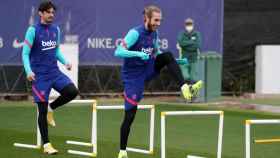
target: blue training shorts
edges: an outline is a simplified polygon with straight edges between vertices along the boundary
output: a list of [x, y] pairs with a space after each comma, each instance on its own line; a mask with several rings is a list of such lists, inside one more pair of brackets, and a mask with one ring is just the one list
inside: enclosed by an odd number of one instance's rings
[[[154, 62], [153, 62], [148, 64], [145, 70], [145, 71], [138, 76], [131, 76], [128, 74], [124, 74], [122, 75], [126, 77], [123, 77], [124, 90], [125, 108], [126, 111], [131, 109], [135, 106], [137, 106], [140, 101], [143, 97], [144, 88], [145, 82], [152, 80], [155, 76], [156, 77], [159, 73], [155, 71], [154, 66]], [[137, 71], [136, 69], [135, 71]]]
[[35, 81], [32, 81], [32, 93], [34, 98], [34, 102], [48, 102], [49, 98], [49, 95], [52, 88], [59, 92], [65, 87], [68, 85], [73, 83], [66, 75], [61, 72], [55, 75], [45, 75], [35, 76]]

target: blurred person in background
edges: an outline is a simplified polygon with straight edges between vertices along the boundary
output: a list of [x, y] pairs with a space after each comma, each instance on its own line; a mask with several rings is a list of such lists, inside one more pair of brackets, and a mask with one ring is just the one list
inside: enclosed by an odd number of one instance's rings
[[187, 59], [188, 63], [184, 65], [180, 65], [181, 70], [183, 74], [185, 80], [189, 80], [192, 83], [191, 88], [192, 95], [193, 97], [197, 97], [199, 95], [199, 91], [202, 87], [203, 86], [203, 82], [202, 80], [198, 80], [198, 56], [200, 52], [201, 44], [201, 36], [200, 32], [199, 32], [194, 29], [195, 27], [193, 19], [189, 18], [187, 18], [184, 23], [185, 29], [178, 34], [177, 40], [177, 44], [176, 46], [179, 51], [179, 59]]

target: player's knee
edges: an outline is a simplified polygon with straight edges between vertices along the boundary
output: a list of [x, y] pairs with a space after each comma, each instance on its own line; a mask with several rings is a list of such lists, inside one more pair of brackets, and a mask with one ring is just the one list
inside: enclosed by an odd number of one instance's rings
[[75, 87], [73, 87], [73, 88], [69, 90], [69, 95], [68, 93], [69, 97], [69, 98], [73, 99], [77, 96], [79, 92], [77, 88]]
[[74, 84], [71, 84], [69, 85], [63, 89], [62, 95], [70, 99], [74, 99], [79, 93], [78, 89], [76, 88]]

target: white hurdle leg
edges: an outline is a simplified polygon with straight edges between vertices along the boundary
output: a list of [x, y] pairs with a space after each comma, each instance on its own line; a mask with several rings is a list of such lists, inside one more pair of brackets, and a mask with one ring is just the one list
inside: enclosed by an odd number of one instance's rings
[[155, 128], [154, 130], [155, 126], [155, 107], [153, 106], [152, 110], [151, 108], [150, 121], [150, 143], [149, 148], [150, 154], [153, 154], [154, 153], [153, 148], [154, 150], [154, 132]]
[[93, 152], [96, 156], [97, 154], [97, 105], [96, 102], [93, 106], [92, 119], [92, 132], [91, 141], [95, 146], [92, 147]]
[[251, 140], [250, 136], [251, 138], [250, 133], [250, 121], [248, 120], [246, 120], [245, 125], [245, 151], [246, 157], [244, 158], [250, 158], [250, 149], [251, 141], [250, 138]]
[[224, 116], [224, 112], [222, 112], [220, 113], [219, 122], [218, 137], [218, 142], [217, 153], [217, 157], [220, 158], [222, 157], [222, 147], [223, 133], [223, 126]]
[[161, 114], [161, 158], [165, 158], [166, 156], [166, 149], [165, 151], [166, 147], [165, 142], [166, 138], [165, 133], [165, 114], [163, 111]]

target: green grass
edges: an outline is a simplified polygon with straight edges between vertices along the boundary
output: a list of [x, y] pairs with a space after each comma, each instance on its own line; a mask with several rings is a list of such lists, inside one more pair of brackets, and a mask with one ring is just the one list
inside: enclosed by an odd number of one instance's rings
[[[192, 117], [176, 116], [167, 118], [166, 144], [167, 146], [167, 158], [184, 158], [188, 154], [204, 156], [211, 158], [215, 158], [216, 150], [218, 123], [218, 117], [214, 116]], [[6, 158], [39, 158], [50, 157], [42, 154], [40, 150], [17, 148], [13, 147], [13, 142], [32, 143], [36, 142], [35, 130], [36, 122], [35, 123], [36, 110], [35, 106], [31, 106], [29, 102], [0, 102], [0, 149], [1, 157]], [[76, 158], [80, 156], [70, 155], [66, 153], [67, 149], [79, 149], [89, 151], [87, 147], [82, 148], [65, 144], [65, 140], [75, 140], [90, 141], [91, 110], [90, 106], [66, 106], [59, 109], [55, 112], [57, 127], [49, 130], [50, 139], [54, 146], [60, 151], [59, 155], [51, 157], [66, 158]], [[264, 119], [279, 118], [279, 115], [252, 111], [248, 111], [233, 109], [221, 109], [225, 110], [224, 131], [223, 158], [244, 158], [244, 136], [245, 132], [244, 125], [244, 120], [259, 118]], [[119, 146], [119, 129], [121, 122], [123, 113], [119, 111], [103, 111], [98, 113], [98, 158], [116, 158]], [[156, 107], [156, 120], [155, 155], [144, 155], [136, 153], [129, 153], [129, 158], [160, 158], [160, 112], [168, 110], [216, 110], [216, 108], [200, 106], [184, 106], [177, 104], [158, 104]], [[139, 111], [133, 125], [129, 142], [130, 147], [148, 148], [148, 131], [149, 113], [145, 112]], [[279, 154], [279, 144], [270, 144], [266, 145], [253, 145], [253, 158], [272, 158]], [[270, 138], [279, 136], [280, 125], [268, 125], [260, 126], [254, 126], [252, 136], [258, 138]], [[120, 103], [116, 99], [112, 102]]]
[[269, 105], [273, 105], [280, 106], [280, 100], [279, 98], [269, 99], [261, 98], [257, 98], [259, 99], [240, 99], [241, 102], [247, 104], [260, 104]]
[[246, 98], [238, 98], [226, 97], [222, 97], [217, 101], [234, 101], [239, 102], [243, 104], [256, 104], [269, 105], [280, 106], [280, 98], [268, 98], [270, 99], [264, 98], [258, 98], [254, 99]]

